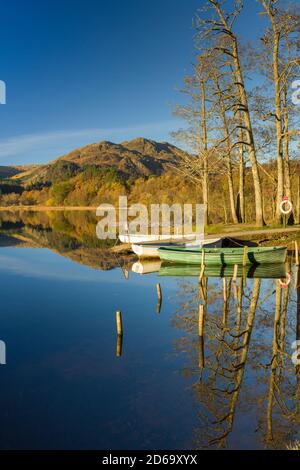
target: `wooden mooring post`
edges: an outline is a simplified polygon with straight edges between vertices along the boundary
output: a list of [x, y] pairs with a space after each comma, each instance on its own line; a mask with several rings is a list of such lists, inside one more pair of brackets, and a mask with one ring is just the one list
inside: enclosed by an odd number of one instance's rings
[[199, 278], [199, 279], [200, 284], [204, 275], [205, 269], [205, 254], [204, 249], [202, 249], [201, 256], [201, 266]]
[[299, 256], [298, 243], [299, 242], [295, 241], [295, 262], [296, 266], [299, 266]]
[[234, 297], [237, 298], [237, 279], [238, 269], [238, 265], [236, 264], [234, 265], [233, 274], [233, 279], [232, 277], [233, 283]]
[[157, 304], [157, 313], [160, 313], [161, 309], [162, 301], [162, 294], [161, 287], [159, 283], [156, 284], [157, 296], [158, 299]]
[[227, 302], [227, 284], [226, 279], [224, 276], [222, 280], [223, 284], [223, 298], [224, 302]]
[[248, 251], [248, 246], [244, 246], [243, 253], [243, 279], [245, 287], [247, 286], [247, 269]]
[[198, 333], [199, 337], [203, 337], [204, 323], [204, 306], [205, 305], [201, 304], [199, 306], [198, 324]]
[[245, 267], [247, 263], [248, 257], [248, 246], [244, 246], [243, 253], [243, 267]]
[[201, 373], [205, 365], [204, 352], [204, 340], [203, 336], [204, 330], [205, 310], [204, 305], [200, 303], [199, 307], [198, 318], [198, 326], [199, 346], [199, 367]]
[[123, 330], [122, 317], [121, 311], [117, 311], [116, 314], [116, 320], [117, 336], [116, 355], [117, 357], [121, 357], [122, 353], [123, 334]]
[[122, 316], [121, 311], [117, 311], [116, 314], [116, 321], [117, 331], [117, 335], [123, 336], [123, 331]]

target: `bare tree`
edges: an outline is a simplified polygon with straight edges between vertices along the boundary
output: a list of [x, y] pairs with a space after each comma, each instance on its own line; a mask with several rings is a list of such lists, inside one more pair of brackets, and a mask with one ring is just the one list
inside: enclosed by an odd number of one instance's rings
[[[291, 57], [291, 42], [290, 35], [294, 33], [299, 27], [299, 20], [297, 15], [292, 12], [278, 8], [279, 0], [260, 0], [265, 12], [271, 24], [271, 28], [267, 30], [262, 40], [266, 48], [270, 53], [274, 88], [274, 113], [271, 114], [275, 121], [276, 135], [277, 159], [277, 193], [276, 216], [276, 222], [280, 223], [282, 219], [280, 205], [285, 191], [287, 196], [291, 199], [291, 186], [290, 175], [289, 152], [289, 143], [290, 137], [287, 92], [287, 82], [292, 73], [294, 66], [300, 65], [299, 58]], [[283, 53], [281, 46], [285, 47]]]
[[[243, 127], [245, 138], [244, 144], [247, 148], [251, 164], [253, 179], [255, 199], [256, 220], [256, 224], [260, 226], [264, 225], [263, 210], [263, 204], [261, 184], [255, 145], [251, 118], [248, 103], [248, 99], [240, 57], [238, 41], [237, 37], [233, 30], [233, 26], [243, 7], [242, 1], [238, 0], [234, 1], [234, 9], [230, 12], [226, 12], [223, 7], [223, 2], [212, 0], [208, 1], [216, 15], [214, 18], [200, 18], [198, 21], [198, 30], [200, 38], [204, 40], [208, 38], [214, 43], [214, 49], [221, 52], [228, 57], [232, 65], [233, 69], [235, 84], [238, 90], [239, 101], [238, 108], [240, 110], [243, 122]], [[224, 42], [228, 44], [228, 47], [224, 47]]]

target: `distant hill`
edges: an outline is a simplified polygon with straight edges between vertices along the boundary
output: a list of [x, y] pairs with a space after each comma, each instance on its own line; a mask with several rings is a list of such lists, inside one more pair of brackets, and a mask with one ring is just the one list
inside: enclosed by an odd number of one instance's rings
[[67, 154], [61, 156], [45, 165], [34, 165], [19, 167], [15, 167], [15, 173], [13, 179], [26, 182], [30, 182], [45, 181], [49, 179], [52, 172], [52, 167], [57, 165], [60, 162], [68, 162], [74, 165], [73, 168], [79, 170], [88, 166], [94, 166], [113, 169], [117, 172], [119, 176], [124, 178], [133, 177], [146, 177], [151, 175], [155, 175], [159, 176], [177, 162], [184, 151], [167, 142], [158, 142], [142, 138], [137, 138], [117, 144], [107, 141], [103, 141], [85, 146], [74, 150]]
[[73, 162], [80, 166], [85, 165], [100, 165], [117, 169], [122, 174], [129, 176], [148, 176], [152, 174], [159, 175], [172, 164], [176, 163], [183, 152], [176, 147], [166, 142], [161, 143], [142, 138], [138, 138], [130, 141], [125, 141], [120, 144], [104, 141], [77, 149], [57, 159]]
[[15, 167], [7, 166], [0, 166], [0, 179], [9, 178], [20, 173], [20, 170]]

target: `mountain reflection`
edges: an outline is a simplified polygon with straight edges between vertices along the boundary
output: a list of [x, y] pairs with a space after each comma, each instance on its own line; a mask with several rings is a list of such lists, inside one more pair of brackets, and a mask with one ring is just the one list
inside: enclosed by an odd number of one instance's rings
[[48, 248], [78, 263], [86, 265], [96, 269], [101, 269], [105, 270], [124, 265], [131, 260], [131, 256], [118, 255], [118, 258], [111, 252], [110, 248], [115, 244], [115, 240], [101, 240], [96, 237], [96, 226], [98, 221], [94, 212], [90, 211], [57, 211], [53, 212], [39, 211], [20, 211], [18, 212], [2, 212], [0, 215], [0, 246], [12, 246]]

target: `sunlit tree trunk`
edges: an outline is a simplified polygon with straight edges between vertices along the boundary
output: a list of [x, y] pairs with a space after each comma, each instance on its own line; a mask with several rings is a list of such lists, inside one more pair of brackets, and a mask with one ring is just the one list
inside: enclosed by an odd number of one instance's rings
[[245, 125], [245, 132], [253, 178], [255, 200], [256, 218], [256, 225], [260, 226], [264, 225], [263, 210], [262, 193], [261, 184], [257, 160], [251, 119], [248, 104], [248, 100], [243, 77], [242, 70], [240, 64], [238, 47], [236, 38], [233, 39], [233, 51], [235, 71], [237, 78], [240, 98], [242, 115]]
[[276, 223], [281, 223], [282, 219], [282, 214], [280, 210], [280, 205], [282, 201], [284, 189], [283, 157], [282, 132], [282, 113], [281, 108], [280, 85], [279, 81], [278, 58], [279, 42], [280, 36], [278, 32], [274, 31], [274, 40], [273, 63], [274, 82], [275, 96], [275, 113], [277, 141], [277, 196], [276, 219]]
[[[285, 194], [289, 199], [292, 204], [291, 178], [290, 173], [290, 169], [289, 146], [289, 119], [287, 97], [287, 88], [285, 83], [282, 96], [283, 116], [283, 121], [284, 141], [283, 150], [284, 172], [284, 182]], [[294, 209], [288, 221], [292, 223], [295, 217], [294, 213]]]
[[275, 8], [274, 3], [267, 0], [262, 0], [262, 4], [270, 20], [272, 27], [272, 43], [273, 47], [272, 54], [272, 63], [274, 87], [275, 120], [277, 155], [277, 195], [276, 218], [275, 216], [276, 223], [281, 223], [282, 219], [282, 215], [280, 207], [284, 193], [284, 177], [283, 154], [283, 138], [282, 140], [283, 130], [281, 100], [280, 79], [279, 64], [279, 50], [281, 34], [275, 18]]
[[244, 122], [246, 139], [252, 171], [255, 199], [256, 225], [260, 226], [264, 225], [263, 208], [261, 184], [259, 172], [255, 145], [252, 125], [248, 103], [248, 99], [241, 65], [237, 39], [232, 30], [232, 28], [228, 21], [227, 17], [222, 11], [220, 2], [213, 0], [209, 0], [213, 6], [219, 17], [222, 27], [219, 27], [220, 32], [223, 31], [228, 37], [232, 45], [232, 50], [230, 54], [233, 64], [236, 81], [236, 85], [238, 89], [240, 101], [239, 108], [241, 111], [242, 117]]
[[239, 118], [239, 212], [239, 216], [240, 222], [245, 223], [245, 194], [244, 190], [245, 182], [245, 170], [244, 153], [243, 134], [241, 114], [239, 110], [238, 114]]
[[233, 223], [238, 223], [238, 219], [236, 211], [234, 190], [233, 179], [232, 167], [231, 156], [231, 142], [229, 128], [226, 115], [225, 104], [222, 95], [222, 91], [219, 84], [217, 77], [216, 79], [216, 85], [218, 92], [219, 106], [221, 118], [223, 124], [226, 149], [225, 155], [226, 161], [226, 170], [228, 185], [228, 189], [230, 205], [231, 215]]
[[208, 190], [208, 152], [207, 133], [206, 110], [206, 93], [205, 86], [204, 82], [201, 82], [201, 112], [202, 134], [202, 143], [203, 153], [202, 157], [203, 163], [202, 188], [203, 195], [204, 215], [204, 224], [206, 227], [209, 223], [209, 212], [208, 203], [209, 199]]

